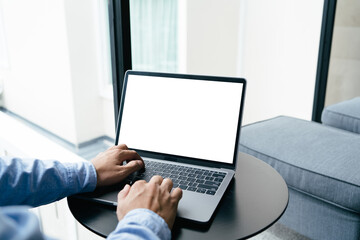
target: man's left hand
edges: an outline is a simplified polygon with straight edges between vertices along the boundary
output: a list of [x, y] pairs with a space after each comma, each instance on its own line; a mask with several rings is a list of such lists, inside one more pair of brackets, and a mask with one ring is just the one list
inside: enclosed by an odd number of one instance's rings
[[[93, 159], [91, 161], [94, 166], [96, 170], [97, 176], [97, 187], [102, 186], [106, 186], [114, 184], [119, 182], [125, 179], [128, 175], [145, 167], [144, 163], [141, 157], [133, 150], [129, 150], [125, 143], [120, 145], [114, 146], [99, 154]], [[127, 163], [126, 165], [122, 165], [125, 160]]]

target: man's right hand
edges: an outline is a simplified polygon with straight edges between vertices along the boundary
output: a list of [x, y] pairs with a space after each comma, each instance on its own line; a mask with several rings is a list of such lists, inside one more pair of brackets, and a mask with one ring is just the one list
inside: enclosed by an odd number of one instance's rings
[[178, 204], [182, 196], [182, 191], [179, 187], [172, 190], [173, 185], [172, 180], [168, 178], [164, 179], [160, 176], [155, 176], [147, 183], [146, 181], [142, 180], [135, 182], [132, 186], [126, 185], [123, 190], [119, 191], [118, 198], [117, 216], [119, 221], [129, 212], [134, 209], [141, 208], [146, 208], [153, 211], [163, 218], [168, 225], [171, 230], [175, 220]]

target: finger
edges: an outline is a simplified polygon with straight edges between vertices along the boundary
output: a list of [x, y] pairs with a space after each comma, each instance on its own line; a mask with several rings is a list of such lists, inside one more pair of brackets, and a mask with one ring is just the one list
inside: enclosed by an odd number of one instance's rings
[[138, 180], [131, 186], [133, 187], [139, 185], [143, 185], [147, 183], [145, 180]]
[[169, 192], [172, 190], [173, 184], [172, 180], [169, 178], [165, 178], [162, 182], [160, 187], [163, 188], [164, 188]]
[[181, 189], [180, 188], [176, 188], [171, 192], [171, 196], [177, 200], [177, 202], [181, 200], [180, 199], [182, 198], [183, 193]]
[[143, 161], [139, 160], [133, 160], [129, 162], [124, 166], [123, 166], [126, 170], [126, 172], [134, 172], [139, 170], [145, 167], [144, 166], [144, 165]]
[[127, 160], [127, 161], [136, 160], [142, 160], [142, 159], [138, 153], [136, 151], [132, 150], [120, 150], [119, 153], [119, 157], [122, 161]]
[[145, 164], [142, 158], [139, 156], [140, 158], [141, 159], [137, 158], [132, 160], [128, 160], [127, 163], [128, 164], [132, 162], [133, 161], [134, 161], [142, 167], [140, 168], [145, 168]]
[[139, 193], [141, 189], [144, 189], [147, 183], [145, 180], [139, 180], [135, 182], [131, 187], [133, 189], [135, 193]]
[[137, 171], [138, 171], [143, 168], [143, 164], [142, 161], [138, 160], [134, 160], [124, 165], [117, 165], [116, 170], [117, 170], [117, 174], [120, 179], [123, 179], [127, 177], [131, 174]]
[[161, 184], [163, 180], [163, 178], [161, 176], [157, 175], [153, 176], [150, 180], [149, 183], [154, 183], [160, 185], [161, 185]]
[[128, 194], [130, 190], [130, 185], [126, 184], [123, 189], [119, 192], [118, 196], [118, 200], [121, 199], [125, 198]]
[[120, 144], [114, 147], [121, 149], [122, 150], [128, 150], [128, 148], [126, 144]]
[[[137, 151], [131, 150], [122, 150], [118, 149], [117, 152], [117, 157], [115, 158], [116, 164], [117, 165], [122, 167], [124, 162], [127, 163], [133, 160], [139, 160], [143, 162], [143, 160], [142, 159], [136, 152]], [[144, 166], [144, 165], [142, 162], [142, 166]]]

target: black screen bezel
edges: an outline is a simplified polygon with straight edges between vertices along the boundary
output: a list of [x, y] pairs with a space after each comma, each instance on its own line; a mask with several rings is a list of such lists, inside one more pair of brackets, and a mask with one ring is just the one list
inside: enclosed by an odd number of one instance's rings
[[236, 169], [237, 158], [238, 152], [238, 146], [240, 134], [242, 119], [245, 96], [246, 84], [246, 80], [242, 78], [211, 76], [200, 75], [180, 74], [171, 73], [151, 72], [138, 71], [128, 70], [125, 74], [124, 79], [118, 118], [116, 132], [115, 145], [118, 145], [119, 135], [120, 131], [121, 123], [125, 100], [127, 84], [129, 75], [137, 75], [150, 76], [172, 78], [181, 78], [191, 80], [219, 81], [224, 82], [228, 82], [243, 83], [242, 94], [238, 119], [238, 123], [237, 130], [236, 139], [233, 157], [233, 163], [224, 163], [203, 159], [194, 158], [175, 155], [168, 154], [164, 153], [159, 153], [138, 149], [132, 149], [138, 152], [140, 156], [145, 157], [153, 158], [175, 162], [188, 163], [194, 164], [202, 166], [218, 168]]

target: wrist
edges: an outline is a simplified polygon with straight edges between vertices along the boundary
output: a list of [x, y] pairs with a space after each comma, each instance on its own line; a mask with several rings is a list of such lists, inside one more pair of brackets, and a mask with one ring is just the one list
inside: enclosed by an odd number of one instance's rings
[[132, 226], [136, 227], [136, 226], [144, 228], [147, 232], [155, 234], [159, 239], [171, 239], [171, 232], [167, 224], [163, 218], [154, 212], [148, 209], [143, 208], [139, 208], [129, 211], [125, 216], [118, 224], [117, 229], [113, 232], [120, 232], [128, 226]]

